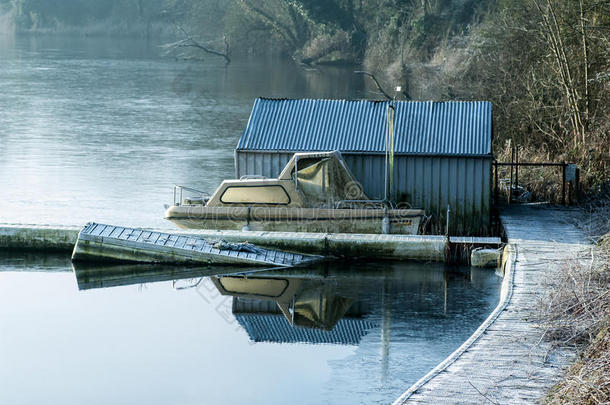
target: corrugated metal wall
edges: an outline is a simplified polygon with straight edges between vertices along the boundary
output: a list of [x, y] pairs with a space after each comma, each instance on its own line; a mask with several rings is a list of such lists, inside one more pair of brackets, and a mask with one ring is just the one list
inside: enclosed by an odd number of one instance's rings
[[293, 153], [269, 152], [244, 152], [236, 151], [235, 160], [236, 178], [246, 175], [261, 175], [272, 178], [277, 177], [293, 155]]
[[[422, 208], [426, 210], [427, 215], [432, 215], [433, 232], [444, 232], [447, 206], [451, 206], [450, 230], [453, 235], [483, 235], [489, 231], [491, 198], [491, 158], [465, 157], [457, 157], [395, 156], [394, 177], [395, 190], [392, 200], [408, 202], [414, 208]], [[354, 175], [362, 184], [365, 191], [370, 198], [383, 198], [384, 190], [385, 155], [343, 153], [343, 156]], [[277, 177], [293, 153], [255, 152], [236, 151], [236, 173], [238, 177], [245, 175], [263, 175], [269, 177]]]

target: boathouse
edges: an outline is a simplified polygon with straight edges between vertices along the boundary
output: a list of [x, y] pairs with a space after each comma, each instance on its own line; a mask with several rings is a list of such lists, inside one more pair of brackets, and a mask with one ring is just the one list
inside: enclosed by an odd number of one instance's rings
[[457, 235], [487, 234], [490, 223], [492, 151], [492, 104], [484, 101], [460, 102], [373, 101], [364, 100], [279, 99], [258, 98], [255, 102], [248, 123], [235, 149], [235, 170], [238, 178], [247, 175], [277, 177], [294, 152], [340, 151], [355, 177], [371, 199], [386, 199], [415, 208], [423, 208], [431, 218], [431, 232], [442, 232], [445, 228], [447, 208], [450, 207], [450, 233]]

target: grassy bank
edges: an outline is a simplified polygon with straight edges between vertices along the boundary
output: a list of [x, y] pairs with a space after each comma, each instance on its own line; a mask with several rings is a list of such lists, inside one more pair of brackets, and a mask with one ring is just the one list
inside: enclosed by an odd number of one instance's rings
[[595, 200], [584, 207], [578, 225], [586, 230], [596, 245], [583, 257], [574, 258], [563, 263], [561, 272], [551, 283], [550, 293], [540, 302], [539, 319], [544, 328], [545, 338], [560, 346], [574, 346], [578, 351], [579, 355], [577, 360], [570, 368], [561, 382], [554, 387], [545, 399], [547, 404], [564, 404], [568, 403], [599, 404], [610, 403], [610, 194], [601, 199]]

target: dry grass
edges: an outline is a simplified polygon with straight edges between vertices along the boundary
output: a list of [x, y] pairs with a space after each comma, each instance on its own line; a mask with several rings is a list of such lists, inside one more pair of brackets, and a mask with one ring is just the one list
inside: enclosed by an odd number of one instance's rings
[[577, 403], [582, 404], [610, 404], [610, 227], [610, 199], [606, 198], [590, 202], [589, 207], [584, 211], [579, 223], [598, 244], [588, 255], [564, 262], [561, 273], [551, 283], [550, 293], [541, 301], [539, 319], [545, 330], [545, 336], [557, 345], [569, 345], [576, 346], [580, 352], [579, 358], [571, 367], [562, 381], [552, 389], [546, 399], [546, 403], [553, 404]]
[[569, 370], [563, 381], [554, 388], [547, 398], [547, 403], [552, 404], [578, 403], [581, 404], [605, 404], [610, 403], [610, 369], [609, 364], [610, 360], [609, 356], [610, 346], [610, 331], [607, 325], [601, 329], [597, 336], [588, 346], [580, 358]]

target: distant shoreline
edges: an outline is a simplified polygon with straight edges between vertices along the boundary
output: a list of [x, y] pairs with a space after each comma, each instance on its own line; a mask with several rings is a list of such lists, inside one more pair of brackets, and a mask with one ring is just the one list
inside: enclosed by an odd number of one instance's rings
[[99, 22], [92, 25], [78, 26], [65, 25], [53, 27], [43, 27], [25, 28], [15, 27], [14, 32], [15, 35], [56, 35], [61, 36], [66, 35], [80, 35], [94, 37], [120, 37], [139, 38], [162, 39], [172, 39], [175, 37], [171, 28], [165, 24], [154, 23], [149, 25], [145, 23], [123, 24], [107, 24]]

